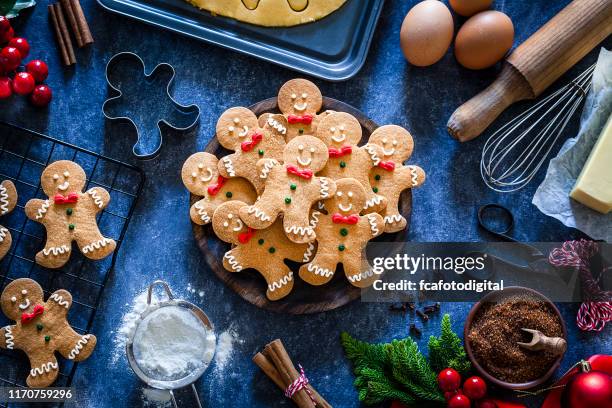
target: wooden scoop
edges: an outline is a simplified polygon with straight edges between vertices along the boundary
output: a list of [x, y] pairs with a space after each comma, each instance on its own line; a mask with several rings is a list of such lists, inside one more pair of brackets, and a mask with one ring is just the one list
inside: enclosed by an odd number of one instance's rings
[[560, 337], [548, 337], [538, 330], [522, 328], [523, 331], [532, 334], [532, 339], [529, 343], [517, 342], [518, 345], [529, 350], [536, 351], [544, 350], [549, 352], [556, 356], [564, 353], [567, 348], [567, 344], [566, 340]]

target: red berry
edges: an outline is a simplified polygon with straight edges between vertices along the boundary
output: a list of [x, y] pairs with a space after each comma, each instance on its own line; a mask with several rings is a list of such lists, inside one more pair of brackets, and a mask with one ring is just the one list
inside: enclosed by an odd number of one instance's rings
[[7, 31], [3, 32], [0, 31], [0, 46], [8, 43], [14, 36], [14, 31], [12, 27], [10, 27]]
[[441, 390], [446, 392], [451, 391], [456, 391], [460, 387], [461, 383], [461, 377], [459, 373], [455, 370], [451, 368], [448, 368], [441, 371], [438, 376], [438, 384]]
[[26, 39], [24, 38], [18, 37], [14, 37], [16, 38], [13, 38], [9, 41], [8, 46], [17, 48], [19, 51], [22, 59], [25, 59], [28, 55], [30, 50], [30, 46]]
[[30, 73], [26, 72], [20, 72], [15, 75], [13, 82], [13, 91], [20, 95], [28, 95], [32, 93], [36, 85], [34, 78]]
[[485, 399], [477, 402], [476, 405], [477, 408], [498, 408], [498, 406], [494, 401], [489, 399]]
[[482, 378], [477, 376], [469, 377], [465, 382], [463, 386], [463, 391], [466, 396], [473, 400], [477, 400], [481, 399], [485, 397], [487, 392], [487, 386], [485, 382]]
[[50, 102], [52, 98], [52, 92], [50, 88], [46, 85], [39, 85], [35, 87], [35, 88], [30, 97], [30, 101], [34, 106], [39, 107], [43, 107], [47, 106]]
[[0, 77], [0, 100], [9, 98], [12, 94], [12, 88], [11, 79], [7, 77]]
[[41, 82], [45, 81], [48, 76], [48, 68], [47, 64], [43, 61], [39, 60], [34, 60], [29, 62], [26, 66], [26, 71], [30, 73], [34, 78], [37, 83], [41, 83]]
[[3, 33], [7, 32], [11, 27], [12, 29], [9, 19], [3, 16], [0, 16], [0, 34]]
[[4, 48], [0, 52], [0, 62], [3, 66], [5, 72], [10, 72], [15, 70], [21, 63], [21, 55], [18, 49], [14, 47], [9, 46]]
[[471, 407], [471, 403], [470, 399], [466, 396], [461, 394], [457, 394], [451, 398], [448, 402], [447, 408], [469, 408]]

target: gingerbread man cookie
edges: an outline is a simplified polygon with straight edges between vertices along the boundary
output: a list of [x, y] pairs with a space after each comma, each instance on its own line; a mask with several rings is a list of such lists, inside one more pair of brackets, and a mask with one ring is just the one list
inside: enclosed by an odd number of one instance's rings
[[200, 152], [194, 154], [187, 159], [182, 168], [182, 180], [186, 188], [193, 194], [203, 198], [191, 206], [190, 211], [191, 220], [198, 225], [204, 225], [211, 222], [214, 211], [220, 204], [232, 200], [238, 200], [249, 203], [253, 203], [256, 199], [257, 195], [252, 185], [246, 180], [238, 177], [229, 179], [219, 175], [218, 168], [218, 159], [212, 154], [205, 152]]
[[279, 215], [283, 214], [283, 224], [285, 232], [290, 240], [296, 243], [306, 243], [314, 241], [315, 237], [314, 229], [309, 224], [309, 212], [314, 203], [319, 200], [328, 198], [334, 195], [336, 188], [334, 181], [328, 178], [313, 175], [323, 169], [328, 159], [328, 153], [327, 148], [322, 141], [312, 136], [298, 136], [288, 143], [283, 153], [284, 165], [273, 159], [263, 159], [258, 162], [259, 174], [261, 178], [266, 180], [263, 194], [254, 204], [240, 209], [240, 216], [249, 227], [256, 229], [263, 229], [272, 225]]
[[399, 212], [398, 208], [400, 195], [404, 190], [420, 186], [425, 180], [425, 171], [418, 166], [401, 164], [411, 156], [414, 146], [413, 138], [407, 130], [399, 126], [393, 125], [386, 125], [375, 130], [369, 138], [369, 143], [378, 145], [383, 148], [383, 160], [370, 173], [370, 183], [378, 193], [386, 197], [388, 202], [386, 207], [381, 213], [385, 221], [384, 232], [391, 233], [400, 231], [406, 227], [407, 221]]
[[219, 205], [213, 216], [213, 228], [216, 234], [220, 239], [233, 245], [232, 249], [224, 254], [223, 261], [224, 268], [231, 272], [239, 272], [251, 268], [257, 270], [265, 279], [267, 283], [267, 297], [271, 300], [278, 300], [288, 295], [292, 290], [294, 283], [293, 273], [284, 262], [287, 259], [298, 262], [307, 262], [314, 251], [314, 243], [304, 244], [296, 244], [288, 240], [283, 230], [281, 219], [277, 220], [270, 227], [260, 230], [255, 230], [248, 227], [243, 223], [239, 216], [240, 209], [245, 208], [248, 204], [238, 201], [232, 201]]
[[336, 195], [325, 202], [325, 206], [330, 214], [319, 214], [315, 229], [316, 233], [317, 251], [313, 260], [309, 263], [300, 267], [299, 276], [305, 281], [313, 285], [321, 285], [330, 281], [335, 273], [338, 264], [342, 264], [347, 278], [352, 285], [363, 288], [371, 285], [375, 279], [375, 275], [365, 256], [365, 247], [371, 239], [383, 233], [384, 221], [381, 215], [375, 213], [362, 216], [359, 214], [365, 203], [366, 191], [357, 179], [345, 178], [336, 181], [337, 189]]
[[372, 208], [378, 212], [386, 207], [386, 197], [376, 194], [377, 190], [370, 185], [369, 176], [370, 170], [381, 162], [382, 149], [379, 145], [369, 144], [361, 147], [357, 146], [362, 136], [362, 129], [360, 123], [352, 115], [342, 112], [335, 112], [323, 118], [318, 127], [316, 136], [328, 146], [329, 160], [326, 166], [318, 175], [329, 177], [335, 180], [343, 178], [353, 178], [359, 181], [366, 191], [366, 200], [365, 209]]
[[285, 144], [285, 136], [287, 132], [287, 121], [282, 115], [271, 115], [266, 123], [260, 129], [257, 117], [249, 109], [241, 107], [233, 107], [224, 112], [217, 122], [216, 135], [220, 144], [228, 150], [234, 151], [234, 153], [221, 158], [219, 162], [219, 174], [225, 178], [242, 177], [252, 183], [259, 195], [263, 190], [265, 181], [258, 176], [256, 169], [257, 162], [261, 159], [266, 158], [281, 160]]
[[[0, 184], [0, 216], [8, 214], [15, 208], [17, 201], [17, 192], [13, 182], [6, 180]], [[1, 225], [0, 226], [0, 259], [1, 261], [10, 249], [12, 242], [12, 238], [9, 230]]]
[[[289, 142], [294, 138], [301, 135], [314, 135], [316, 131], [319, 121], [329, 113], [327, 111], [318, 115], [317, 113], [322, 109], [323, 99], [321, 92], [315, 84], [305, 79], [292, 79], [284, 84], [280, 89], [278, 95], [278, 105], [279, 109], [286, 119], [288, 123], [286, 140]], [[268, 120], [270, 115], [266, 114], [260, 118], [260, 124]]]
[[72, 242], [76, 241], [79, 249], [87, 258], [97, 260], [102, 259], [111, 254], [117, 248], [114, 240], [103, 236], [100, 232], [97, 222], [96, 216], [109, 204], [110, 198], [108, 191], [100, 187], [94, 187], [85, 192], [82, 192], [86, 185], [86, 175], [83, 169], [76, 163], [64, 159], [50, 164], [43, 172], [41, 176], [41, 185], [44, 192], [49, 198], [47, 200], [35, 199], [29, 200], [25, 208], [27, 217], [34, 221], [41, 223], [47, 230], [47, 237], [45, 248], [36, 255], [37, 264], [50, 268], [60, 268], [69, 260], [72, 249]]
[[55, 291], [44, 303], [43, 291], [37, 282], [27, 278], [22, 278], [15, 280], [6, 286], [0, 297], [0, 305], [3, 313], [17, 324], [0, 328], [0, 348], [7, 349], [18, 349], [23, 351], [27, 354], [30, 361], [31, 369], [26, 382], [29, 387], [47, 387], [53, 384], [59, 373], [59, 366], [54, 352], [59, 352], [64, 358], [78, 362], [86, 359], [92, 354], [97, 342], [96, 336], [90, 334], [82, 335], [74, 331], [67, 320], [67, 315], [72, 303], [72, 295], [65, 290]]

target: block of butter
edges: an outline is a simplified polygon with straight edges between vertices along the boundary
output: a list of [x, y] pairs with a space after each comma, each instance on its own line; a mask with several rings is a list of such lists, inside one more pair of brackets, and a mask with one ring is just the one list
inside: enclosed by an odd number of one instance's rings
[[570, 194], [570, 197], [590, 208], [601, 213], [606, 214], [612, 210], [612, 114], [606, 124], [603, 131], [595, 145], [573, 189]]

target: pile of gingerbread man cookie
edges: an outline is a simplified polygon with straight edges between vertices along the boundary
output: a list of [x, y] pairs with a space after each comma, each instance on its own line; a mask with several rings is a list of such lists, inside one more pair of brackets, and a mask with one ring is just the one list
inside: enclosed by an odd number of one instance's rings
[[231, 249], [223, 255], [223, 267], [230, 272], [240, 272], [247, 269], [257, 270], [267, 281], [267, 298], [274, 301], [283, 298], [293, 290], [295, 276], [285, 260], [302, 263], [298, 273], [300, 278], [311, 285], [322, 285], [330, 281], [341, 264], [350, 284], [362, 288], [370, 286], [376, 278], [365, 256], [367, 242], [383, 233], [399, 232], [406, 227], [407, 221], [399, 212], [399, 202], [402, 191], [422, 185], [426, 174], [419, 166], [403, 164], [412, 154], [414, 144], [410, 132], [398, 126], [388, 125], [377, 128], [364, 146], [359, 146], [362, 136], [362, 128], [358, 120], [346, 112], [322, 111], [323, 97], [316, 85], [304, 79], [295, 79], [283, 84], [278, 93], [279, 114], [264, 114], [258, 118], [251, 110], [241, 107], [230, 108], [221, 115], [215, 128], [219, 144], [233, 153], [219, 159], [208, 152], [198, 152], [187, 159], [182, 168], [182, 181], [192, 194], [201, 198], [191, 206], [190, 215], [193, 222], [200, 225], [211, 224], [214, 232], [219, 239], [231, 244]]

